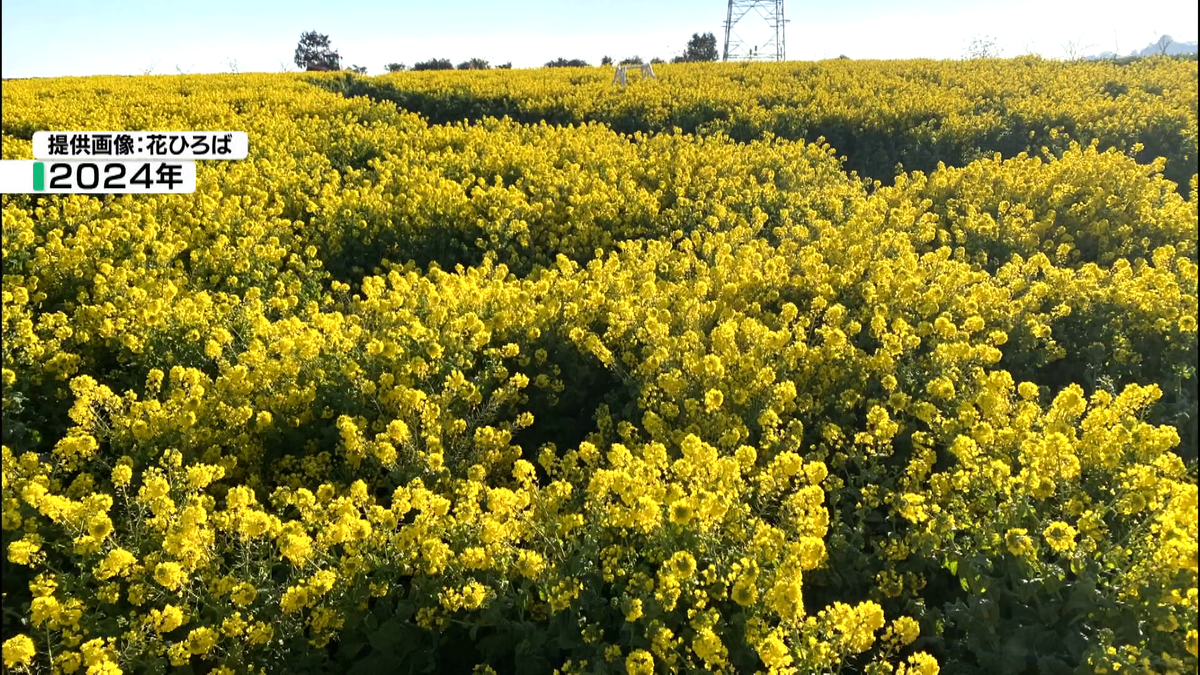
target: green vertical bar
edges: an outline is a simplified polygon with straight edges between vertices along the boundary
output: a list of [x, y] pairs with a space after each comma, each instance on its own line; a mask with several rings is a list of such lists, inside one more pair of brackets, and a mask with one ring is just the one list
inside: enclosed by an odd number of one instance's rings
[[45, 187], [45, 175], [44, 164], [41, 162], [35, 162], [33, 166], [33, 189], [36, 191], [44, 191]]

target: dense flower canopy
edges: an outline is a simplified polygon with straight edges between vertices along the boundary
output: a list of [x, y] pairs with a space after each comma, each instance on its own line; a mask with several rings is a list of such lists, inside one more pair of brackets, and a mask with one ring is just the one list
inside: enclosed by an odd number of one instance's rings
[[6, 668], [43, 672], [352, 672], [739, 673], [1194, 672], [1197, 665], [1197, 64], [1153, 59], [1124, 66], [1035, 61], [662, 65], [658, 80], [607, 88], [598, 69], [400, 74], [366, 80], [329, 75], [107, 77], [6, 82], [3, 94], [3, 158], [29, 158], [34, 130], [248, 130], [248, 160], [201, 163], [194, 195], [3, 197], [3, 659]]

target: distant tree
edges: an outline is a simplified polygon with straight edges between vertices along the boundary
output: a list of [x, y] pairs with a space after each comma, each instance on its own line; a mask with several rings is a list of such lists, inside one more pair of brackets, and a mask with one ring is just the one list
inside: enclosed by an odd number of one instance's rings
[[456, 68], [460, 70], [485, 70], [490, 69], [490, 65], [488, 61], [480, 58], [473, 58], [469, 60], [461, 63]]
[[702, 34], [694, 33], [688, 43], [682, 56], [678, 57], [679, 61], [687, 62], [716, 61], [719, 57], [716, 37], [712, 32]]
[[328, 71], [340, 69], [340, 57], [338, 53], [331, 49], [329, 36], [309, 31], [302, 34], [294, 55], [294, 61], [297, 66], [308, 71]]
[[500, 69], [511, 70], [513, 66], [511, 61], [503, 64], [496, 65], [496, 69]]
[[396, 63], [394, 62], [386, 64], [385, 68], [387, 72], [391, 73], [400, 72], [406, 70], [407, 66], [403, 63]]
[[662, 59], [658, 57], [655, 57], [651, 59], [650, 63], [653, 64], [659, 64], [664, 63], [666, 62]]
[[613, 66], [613, 58], [607, 55], [602, 58], [601, 62], [601, 66]]
[[415, 63], [412, 67], [412, 71], [441, 70], [453, 70], [455, 65], [448, 59], [431, 59], [427, 61]]
[[620, 61], [620, 65], [640, 65], [644, 63], [640, 56], [635, 55], [631, 57], [626, 58]]
[[368, 68], [364, 66], [352, 65], [348, 69], [358, 75], [367, 75]]
[[964, 59], [974, 59], [997, 58], [1001, 55], [995, 38], [988, 36], [975, 36], [964, 51]]
[[1082, 59], [1086, 51], [1096, 46], [1091, 43], [1083, 43], [1084, 37], [1081, 33], [1080, 38], [1073, 40], [1069, 40], [1063, 44], [1064, 56], [1069, 61], [1074, 61]]
[[1163, 35], [1154, 43], [1154, 48], [1158, 55], [1166, 55], [1170, 47], [1174, 42], [1173, 38], [1168, 35]]
[[843, 54], [837, 57], [837, 60], [852, 60], [847, 56]]
[[581, 59], [567, 59], [560, 57], [552, 61], [546, 63], [544, 67], [588, 67], [591, 65]]

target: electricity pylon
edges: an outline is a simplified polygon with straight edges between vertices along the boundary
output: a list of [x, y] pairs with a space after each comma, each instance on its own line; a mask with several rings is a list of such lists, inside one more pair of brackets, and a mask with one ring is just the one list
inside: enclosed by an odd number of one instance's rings
[[[784, 0], [729, 0], [725, 28], [724, 61], [735, 60], [761, 60], [782, 61], [786, 60]], [[765, 20], [772, 32], [770, 36], [763, 45], [749, 45], [738, 36], [734, 28], [740, 24], [746, 26], [759, 19]]]

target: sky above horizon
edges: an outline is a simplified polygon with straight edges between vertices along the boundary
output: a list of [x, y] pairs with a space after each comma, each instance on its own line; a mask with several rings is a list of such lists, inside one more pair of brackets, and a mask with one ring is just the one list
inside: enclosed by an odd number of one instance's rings
[[[292, 57], [301, 32], [312, 30], [329, 35], [345, 66], [359, 65], [378, 75], [388, 62], [412, 63], [433, 58], [447, 58], [456, 63], [475, 57], [519, 67], [535, 67], [559, 57], [580, 58], [597, 65], [603, 56], [669, 59], [682, 51], [692, 33], [713, 32], [722, 47], [726, 0], [661, 0], [657, 2], [544, 0], [504, 3], [464, 0], [421, 2], [362, 0], [351, 4], [303, 0], [208, 0], [196, 3], [90, 0], [3, 0], [0, 4], [0, 68], [3, 78], [155, 73], [268, 72], [297, 69]], [[1034, 53], [1049, 58], [1064, 57], [1071, 43], [1078, 54], [1138, 51], [1165, 34], [1180, 42], [1197, 40], [1197, 6], [1193, 0], [1147, 0], [1134, 4], [1112, 0], [994, 1], [913, 0], [905, 6], [881, 0], [861, 0], [856, 3], [788, 3], [787, 56], [790, 60], [816, 60], [846, 55], [854, 59], [960, 58], [974, 38], [993, 38], [1003, 57]], [[737, 26], [742, 39], [751, 44], [765, 42], [767, 26], [761, 21]]]

